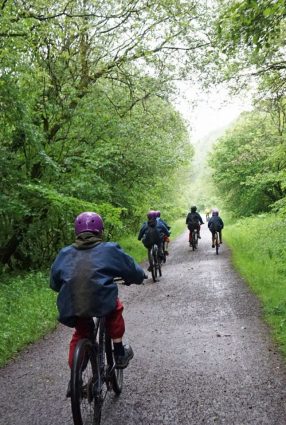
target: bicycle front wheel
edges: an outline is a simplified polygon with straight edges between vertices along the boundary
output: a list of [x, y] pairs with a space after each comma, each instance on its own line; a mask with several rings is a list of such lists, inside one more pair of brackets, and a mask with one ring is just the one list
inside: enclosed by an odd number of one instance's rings
[[96, 357], [95, 349], [90, 340], [86, 339], [81, 339], [76, 347], [73, 360], [73, 364], [71, 372], [71, 403], [74, 425], [84, 425], [88, 424], [93, 425], [100, 425], [100, 418], [101, 414], [97, 412], [98, 408], [98, 404], [96, 399], [94, 396], [94, 387], [100, 375], [99, 366]]
[[116, 369], [115, 366], [115, 362], [114, 355], [112, 347], [112, 342], [110, 337], [106, 336], [105, 346], [107, 363], [108, 367], [109, 380], [111, 384], [111, 386], [114, 392], [118, 395], [121, 393], [123, 385], [123, 370], [121, 369]]

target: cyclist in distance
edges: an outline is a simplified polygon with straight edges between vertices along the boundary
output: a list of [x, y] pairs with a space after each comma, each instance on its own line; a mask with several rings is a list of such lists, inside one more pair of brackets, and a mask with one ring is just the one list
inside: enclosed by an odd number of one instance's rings
[[159, 255], [163, 258], [162, 248], [163, 242], [163, 236], [169, 237], [170, 233], [166, 226], [159, 220], [157, 220], [157, 211], [152, 210], [148, 212], [147, 217], [148, 221], [144, 222], [139, 232], [138, 236], [138, 240], [142, 240], [142, 242], [147, 249], [151, 249], [153, 244], [159, 245], [158, 246]]
[[[161, 218], [161, 213], [158, 209], [157, 214], [157, 218], [156, 216], [157, 221], [161, 222], [169, 231], [171, 235], [171, 230], [170, 232], [171, 227]], [[169, 253], [167, 249], [168, 245], [170, 241], [169, 237], [165, 235], [163, 235], [163, 241], [165, 242], [164, 247], [165, 245], [165, 255], [169, 255]]]
[[206, 221], [208, 222], [210, 218], [211, 210], [212, 209], [206, 208], [205, 211]]
[[214, 242], [214, 237], [216, 230], [219, 234], [219, 243], [222, 244], [222, 230], [224, 226], [223, 220], [219, 216], [219, 210], [215, 208], [212, 211], [212, 216], [209, 221], [208, 223], [208, 227], [212, 234], [212, 248], [214, 248], [215, 247]]
[[160, 221], [170, 232], [171, 227], [165, 222], [167, 221], [164, 221], [161, 217], [161, 213], [158, 209], [158, 211], [156, 211], [157, 215], [157, 221]]
[[192, 206], [186, 218], [186, 222], [187, 226], [190, 231], [189, 238], [191, 238], [191, 232], [195, 229], [197, 229], [198, 234], [198, 238], [201, 239], [200, 232], [200, 225], [204, 223], [201, 216], [200, 215], [197, 211], [197, 207], [196, 206]]
[[128, 255], [121, 248], [117, 243], [103, 241], [104, 224], [101, 216], [94, 212], [83, 212], [76, 217], [74, 224], [76, 238], [73, 244], [61, 249], [52, 266], [50, 284], [51, 288], [59, 293], [57, 300], [57, 305], [59, 313], [59, 321], [66, 326], [75, 328], [70, 344], [68, 360], [69, 366], [72, 367], [73, 354], [78, 341], [83, 338], [91, 338], [95, 326], [92, 317], [106, 317], [106, 325], [107, 331], [114, 344], [114, 352], [116, 367], [120, 369], [126, 368], [133, 357], [133, 351], [131, 346], [124, 346], [122, 340], [125, 330], [125, 323], [122, 315], [123, 305], [118, 296], [118, 288], [114, 278], [119, 276], [129, 285], [133, 283], [141, 285], [145, 276], [143, 269]]

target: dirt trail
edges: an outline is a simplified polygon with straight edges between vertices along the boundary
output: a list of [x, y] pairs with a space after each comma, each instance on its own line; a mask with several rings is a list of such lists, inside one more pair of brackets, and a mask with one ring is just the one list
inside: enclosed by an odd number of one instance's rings
[[[125, 305], [125, 316], [127, 328], [126, 337], [133, 347], [135, 356], [125, 373], [125, 386], [122, 394], [117, 400], [111, 395], [106, 402], [102, 425], [150, 425], [194, 425], [205, 424], [250, 425], [286, 425], [286, 366], [270, 340], [268, 327], [261, 321], [261, 310], [258, 302], [231, 266], [229, 250], [224, 244], [218, 257], [210, 246], [210, 235], [203, 225], [202, 239], [197, 252], [192, 252], [186, 242], [187, 234], [183, 235], [170, 245], [170, 257], [163, 269], [163, 276], [159, 283], [153, 284], [149, 279], [144, 286], [120, 287], [120, 293]], [[58, 330], [27, 350], [14, 362], [0, 371], [0, 425], [72, 425], [69, 401], [64, 398], [69, 371], [66, 362], [67, 348], [71, 330], [59, 326]]]

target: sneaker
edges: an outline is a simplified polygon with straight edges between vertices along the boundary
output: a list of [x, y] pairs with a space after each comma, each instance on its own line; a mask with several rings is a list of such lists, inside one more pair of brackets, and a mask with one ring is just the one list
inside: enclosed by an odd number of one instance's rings
[[67, 389], [66, 393], [66, 397], [69, 398], [71, 397], [71, 380], [70, 382], [69, 380]]
[[149, 266], [147, 270], [147, 271], [151, 272], [152, 270], [151, 266]]
[[198, 239], [201, 239], [201, 237], [202, 236], [198, 235]]
[[215, 246], [216, 245], [212, 244], [212, 248], [215, 248]]
[[169, 254], [169, 252], [168, 251], [164, 251], [165, 256], [168, 256]]
[[221, 244], [224, 242], [220, 241], [220, 245]]
[[124, 351], [125, 351], [124, 355], [116, 357], [115, 360], [117, 370], [118, 369], [123, 369], [127, 367], [129, 363], [129, 362], [134, 356], [133, 350], [132, 350], [131, 346], [124, 346]]

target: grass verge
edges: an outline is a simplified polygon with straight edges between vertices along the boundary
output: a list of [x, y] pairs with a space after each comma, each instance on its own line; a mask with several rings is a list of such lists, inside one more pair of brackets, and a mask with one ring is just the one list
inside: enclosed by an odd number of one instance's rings
[[1, 276], [2, 279], [0, 289], [0, 321], [1, 325], [0, 334], [0, 366], [2, 366], [20, 350], [28, 344], [37, 340], [56, 326], [56, 318], [55, 295], [49, 288], [48, 278], [46, 273], [38, 272], [20, 276], [10, 277], [5, 279]]
[[266, 320], [270, 325], [273, 331], [274, 338], [278, 343], [283, 354], [286, 355], [286, 229], [285, 222], [279, 217], [275, 215], [266, 215], [241, 220], [231, 225], [226, 226], [224, 233], [225, 238], [232, 251], [234, 264], [241, 274], [246, 280], [252, 290], [258, 297], [261, 301], [264, 311]]

